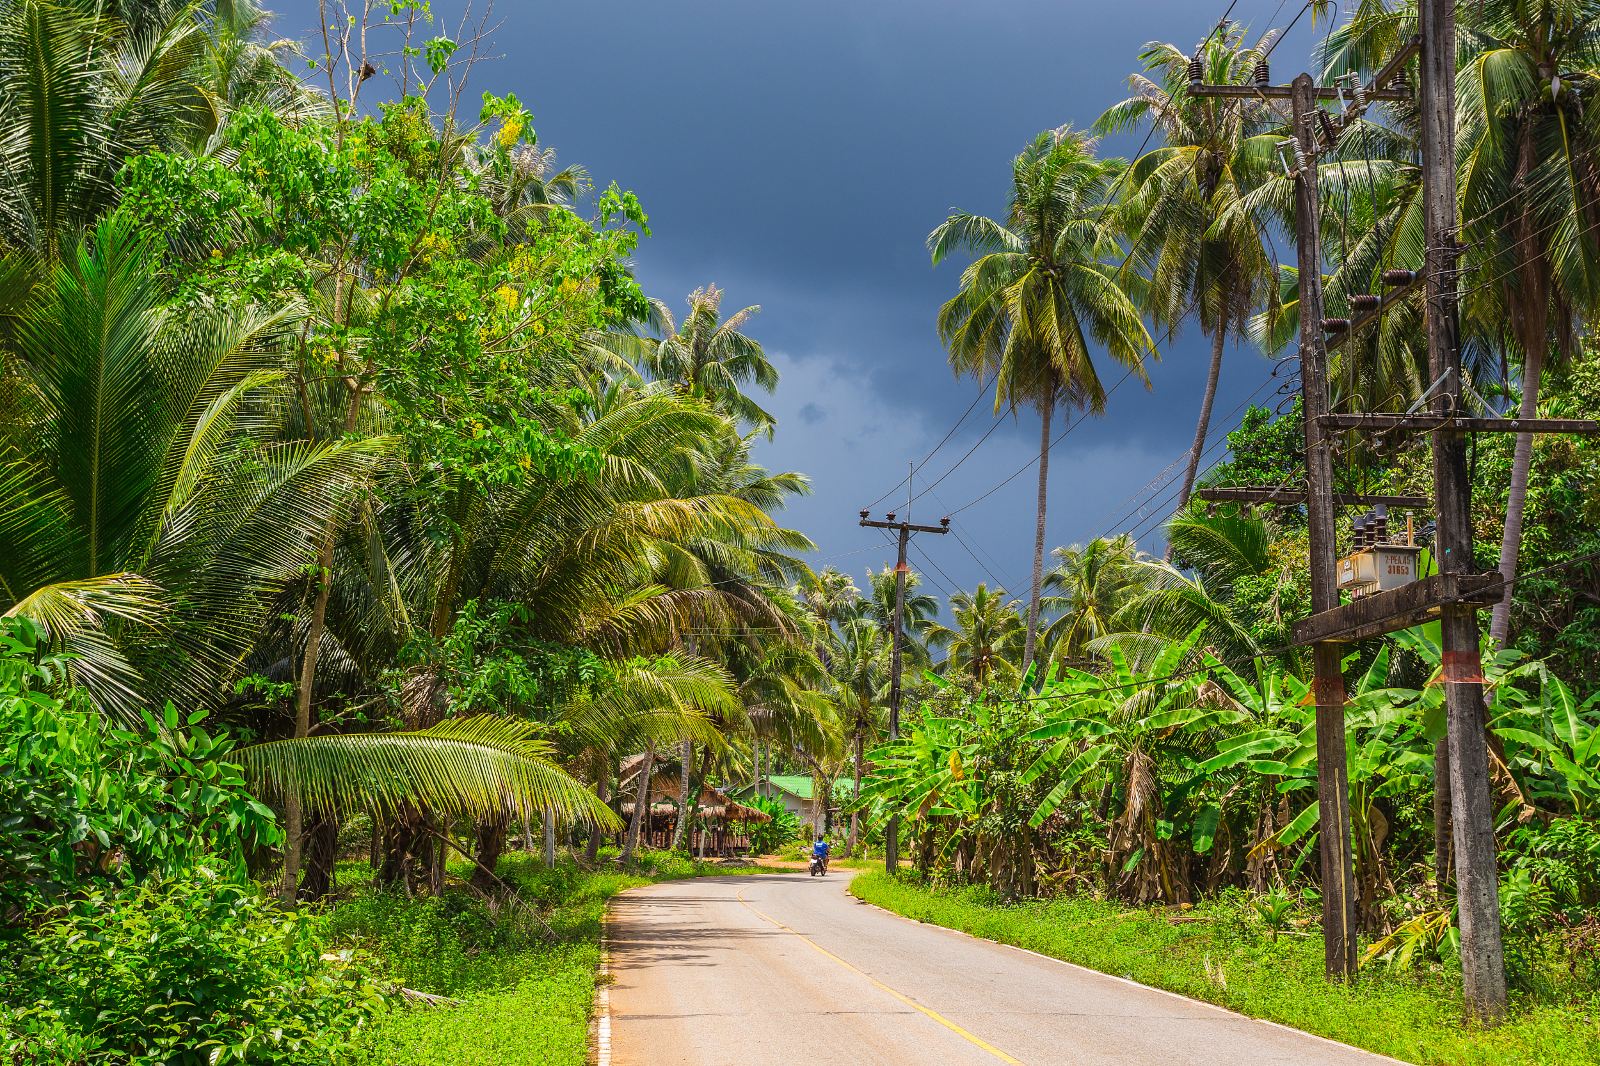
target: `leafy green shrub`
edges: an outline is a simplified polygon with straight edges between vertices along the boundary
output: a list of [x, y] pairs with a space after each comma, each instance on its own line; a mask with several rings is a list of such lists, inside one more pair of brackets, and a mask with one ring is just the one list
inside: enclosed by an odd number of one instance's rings
[[329, 1061], [351, 1032], [362, 1026], [382, 1002], [360, 962], [326, 957], [320, 917], [280, 912], [256, 891], [231, 883], [202, 866], [185, 875], [148, 881], [134, 888], [89, 891], [69, 905], [54, 908], [25, 939], [0, 939], [0, 1058], [20, 1064], [193, 1064], [252, 1063], [291, 1064]]
[[751, 831], [751, 853], [756, 854], [771, 854], [799, 838], [803, 827], [797, 815], [787, 809], [780, 800], [757, 795], [748, 800], [748, 805], [766, 814], [771, 818], [768, 822], [756, 824]]
[[197, 727], [204, 713], [191, 714], [184, 723], [169, 704], [160, 720], [146, 712], [141, 729], [115, 728], [71, 690], [62, 698], [50, 691], [61, 675], [62, 662], [37, 656], [38, 633], [25, 620], [0, 620], [0, 913], [15, 922], [32, 907], [62, 899], [81, 888], [177, 874], [202, 856], [221, 857], [242, 876], [242, 845], [275, 844], [281, 837], [270, 811], [248, 793], [239, 767], [226, 760], [234, 744]]
[[504, 959], [528, 949], [545, 936], [543, 926], [527, 911], [508, 905], [493, 912], [487, 903], [461, 889], [451, 889], [438, 896], [414, 899], [397, 892], [360, 893], [335, 908], [328, 919], [328, 933], [337, 943], [353, 945], [380, 958], [383, 975], [405, 987], [432, 994], [449, 994], [498, 986], [509, 980]]

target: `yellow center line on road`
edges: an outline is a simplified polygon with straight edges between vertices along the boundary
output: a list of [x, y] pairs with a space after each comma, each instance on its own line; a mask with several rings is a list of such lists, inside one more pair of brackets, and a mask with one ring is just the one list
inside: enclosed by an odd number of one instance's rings
[[821, 946], [811, 939], [771, 917], [746, 900], [741, 890], [737, 895], [738, 901], [758, 916], [781, 930], [796, 937], [834, 962], [864, 978], [878, 988], [1001, 1061], [1016, 1066], [1024, 1066], [1021, 1062], [938, 1013], [896, 990]]

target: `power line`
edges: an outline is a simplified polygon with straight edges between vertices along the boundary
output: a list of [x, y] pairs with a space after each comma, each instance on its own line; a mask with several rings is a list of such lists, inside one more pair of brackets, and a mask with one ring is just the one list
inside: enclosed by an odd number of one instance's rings
[[[970, 415], [987, 392], [998, 380], [1001, 371], [997, 368], [993, 376], [985, 382], [980, 377], [980, 386], [973, 401], [959, 419], [917, 466], [923, 466], [943, 447]], [[1143, 139], [1107, 193], [1105, 199], [1108, 204], [1114, 202], [1133, 169], [1133, 163], [1143, 156], [1159, 124], [1152, 120]], [[941, 482], [970, 457], [977, 449], [1002, 423], [1003, 419], [998, 419], [956, 463], [920, 493], [912, 497], [912, 502]], [[1225, 24], [1237, 1], [1231, 0], [1224, 13], [1207, 36], [1206, 42]], [[1137, 240], [1130, 240], [1128, 251], [1114, 273], [1119, 274], [1126, 269], [1137, 247]], [[877, 505], [910, 479], [910, 473], [868, 505], [868, 509]], [[1134, 372], [1132, 367], [1107, 393], [1107, 397]], [[1174, 102], [1171, 92], [1163, 89], [1169, 105]], [[1039, 370], [1030, 386], [1036, 385], [1043, 372]], [[1153, 343], [1146, 353], [1140, 354], [1152, 354], [1156, 349]], [[1167, 340], [1170, 344], [1172, 332], [1169, 328]]]
[[[1236, 658], [1231, 661], [1218, 658], [1212, 663], [1177, 671], [1157, 677], [1141, 677], [1129, 682], [1106, 685], [1096, 689], [1078, 690], [1065, 695], [1041, 694], [1011, 697], [1012, 702], [1030, 702], [1099, 695], [1197, 676], [1219, 667], [1234, 670], [1266, 659], [1278, 657], [1299, 650], [1300, 645], [1284, 644], [1259, 650], [1249, 655]], [[1600, 560], [1600, 550], [1569, 558], [1528, 573], [1518, 575], [1510, 581], [1503, 582], [1502, 587], [1513, 587], [1523, 581], [1589, 562]]]

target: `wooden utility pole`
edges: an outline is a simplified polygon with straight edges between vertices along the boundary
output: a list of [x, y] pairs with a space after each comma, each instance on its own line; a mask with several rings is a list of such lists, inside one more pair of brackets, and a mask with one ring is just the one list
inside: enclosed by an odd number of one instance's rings
[[[902, 693], [902, 674], [903, 662], [902, 633], [904, 626], [906, 576], [908, 572], [907, 553], [910, 537], [913, 532], [944, 534], [949, 532], [949, 518], [943, 518], [938, 526], [918, 525], [905, 521], [895, 521], [896, 515], [892, 512], [886, 515], [886, 521], [872, 520], [864, 509], [860, 514], [860, 526], [898, 530], [898, 548], [895, 572], [896, 594], [891, 630], [891, 667], [889, 721], [890, 741], [898, 740]], [[898, 816], [891, 815], [885, 834], [885, 868], [891, 874], [897, 873], [899, 860], [898, 837]]]
[[[1300, 337], [1299, 344], [1304, 421], [1312, 612], [1323, 612], [1338, 606], [1332, 452], [1319, 418], [1330, 411], [1323, 318], [1322, 268], [1319, 239], [1317, 152], [1314, 112], [1318, 109], [1316, 89], [1310, 75], [1302, 72], [1291, 84], [1292, 130], [1297, 161], [1296, 198]], [[1352, 979], [1357, 969], [1357, 933], [1345, 725], [1345, 696], [1340, 645], [1321, 640], [1313, 645], [1315, 724], [1318, 764], [1318, 792], [1326, 973], [1330, 978]]]
[[[1458, 601], [1441, 606], [1442, 678], [1445, 687], [1450, 806], [1454, 842], [1464, 990], [1468, 1009], [1481, 1021], [1498, 1022], [1506, 1012], [1506, 991], [1484, 717], [1478, 628], [1475, 607]], [[1463, 414], [1457, 310], [1458, 248], [1454, 130], [1456, 62], [1454, 0], [1420, 0], [1422, 170], [1425, 229], [1425, 314], [1430, 375], [1436, 384], [1432, 412], [1446, 419]], [[1475, 573], [1470, 514], [1471, 489], [1463, 428], [1446, 423], [1431, 432], [1438, 517], [1434, 554], [1441, 576]]]

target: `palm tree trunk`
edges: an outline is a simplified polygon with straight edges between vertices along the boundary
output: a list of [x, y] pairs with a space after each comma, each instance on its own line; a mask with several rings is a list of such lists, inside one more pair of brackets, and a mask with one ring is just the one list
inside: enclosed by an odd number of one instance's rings
[[1182, 511], [1188, 503], [1197, 474], [1207, 435], [1220, 373], [1227, 330], [1219, 325], [1212, 339], [1211, 360], [1199, 418], [1184, 477], [1177, 502], [1177, 510]]
[[633, 862], [637, 850], [640, 834], [641, 824], [648, 815], [647, 809], [649, 801], [649, 785], [654, 759], [653, 746], [647, 745], [636, 792], [634, 812], [630, 820], [621, 860], [621, 864], [625, 867]]
[[471, 884], [485, 894], [492, 892], [499, 886], [494, 874], [509, 834], [509, 817], [504, 814], [497, 814], [479, 822], [476, 835], [475, 867], [470, 879]]
[[697, 805], [691, 799], [690, 792], [693, 755], [693, 745], [691, 741], [682, 741], [680, 748], [680, 798], [678, 816], [675, 823], [669, 850], [676, 851], [684, 840], [687, 826]]
[[297, 896], [309, 901], [317, 901], [329, 895], [335, 887], [334, 877], [339, 823], [337, 816], [324, 813], [309, 819], [304, 832], [304, 879]]
[[[317, 570], [317, 588], [296, 693], [296, 713], [293, 737], [301, 740], [309, 735], [315, 675], [331, 592], [335, 531], [331, 522], [319, 550]], [[284, 866], [278, 896], [283, 904], [292, 906], [296, 898], [301, 864], [304, 815], [298, 797], [291, 792], [286, 799]]]
[[[585, 862], [592, 866], [597, 859], [602, 840], [603, 833], [598, 825], [591, 828], [585, 851]], [[605, 759], [602, 764], [602, 769], [596, 780], [595, 789], [597, 797], [603, 801], [607, 801], [608, 781], [610, 772], [609, 759]]]
[[1045, 552], [1048, 473], [1048, 457], [1051, 440], [1051, 427], [1054, 403], [1050, 402], [1041, 410], [1041, 429], [1036, 518], [1036, 531], [1032, 570], [1032, 577], [1023, 661], [1024, 673], [1033, 662], [1036, 648]]
[[[1510, 613], [1514, 592], [1512, 584], [1517, 574], [1527, 493], [1532, 464], [1533, 433], [1517, 434], [1513, 455], [1504, 528], [1498, 568], [1506, 583], [1501, 601], [1494, 607], [1491, 618], [1490, 635], [1496, 647], [1505, 647], [1509, 636]], [[1539, 343], [1527, 345], [1522, 373], [1522, 393], [1518, 417], [1525, 420], [1537, 417], [1544, 353]]]
[[556, 825], [553, 811], [547, 808], [543, 813], [543, 864], [546, 869], [554, 869], [556, 856]]
[[[857, 731], [854, 741], [853, 796], [859, 798], [863, 773], [864, 735], [861, 731]], [[858, 843], [859, 823], [859, 808], [852, 804], [849, 834], [845, 853], [847, 857], [853, 856]]]

